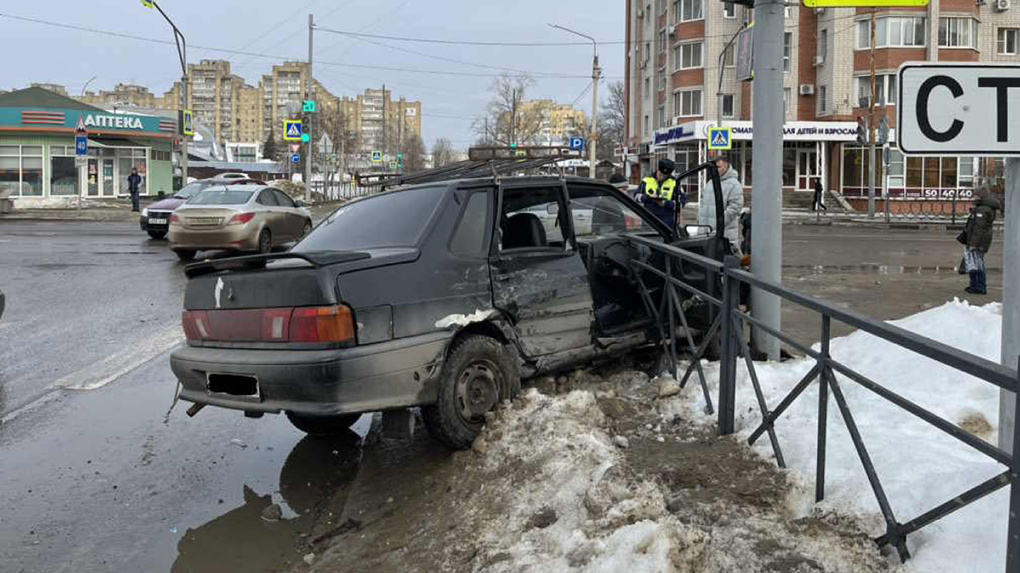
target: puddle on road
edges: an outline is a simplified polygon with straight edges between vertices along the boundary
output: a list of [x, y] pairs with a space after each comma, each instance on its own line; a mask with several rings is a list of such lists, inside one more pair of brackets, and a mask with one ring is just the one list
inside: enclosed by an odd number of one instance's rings
[[[336, 437], [304, 437], [295, 446], [284, 463], [280, 473], [278, 490], [274, 492], [257, 492], [247, 485], [237, 484], [243, 491], [243, 504], [197, 527], [185, 530], [177, 544], [177, 557], [171, 569], [172, 573], [219, 573], [225, 571], [241, 571], [253, 573], [287, 570], [302, 561], [302, 557], [309, 552], [316, 522], [324, 512], [332, 511], [339, 516], [348, 490], [356, 475], [361, 458], [362, 440], [372, 419], [366, 416], [351, 431]], [[277, 521], [263, 520], [263, 512], [274, 503], [279, 504], [284, 518]]]

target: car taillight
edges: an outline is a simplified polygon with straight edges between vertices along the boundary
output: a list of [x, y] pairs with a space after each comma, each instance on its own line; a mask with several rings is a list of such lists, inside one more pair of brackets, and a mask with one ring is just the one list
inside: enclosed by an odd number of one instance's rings
[[240, 213], [234, 215], [227, 223], [227, 225], [241, 225], [246, 223], [250, 221], [254, 218], [255, 214], [253, 213]]
[[169, 219], [169, 223], [172, 224], [179, 224], [180, 222], [179, 217], [175, 214], [171, 214]]
[[340, 343], [354, 340], [353, 312], [347, 306], [329, 306], [325, 307], [311, 307], [255, 309], [205, 310], [185, 311], [182, 316], [182, 325], [188, 342], [198, 341], [301, 343]]
[[641, 219], [637, 217], [625, 214], [625, 228], [628, 230], [632, 230], [641, 229], [643, 223]]
[[354, 338], [354, 329], [352, 315], [350, 309], [345, 306], [332, 306], [328, 307], [294, 308], [290, 324], [290, 342], [345, 342]]

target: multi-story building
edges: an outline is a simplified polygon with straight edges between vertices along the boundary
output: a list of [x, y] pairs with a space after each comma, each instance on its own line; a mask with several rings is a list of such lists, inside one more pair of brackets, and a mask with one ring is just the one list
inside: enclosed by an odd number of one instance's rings
[[542, 114], [533, 140], [526, 143], [540, 145], [566, 145], [571, 137], [585, 133], [586, 120], [584, 110], [575, 110], [571, 104], [560, 104], [548, 99], [522, 101], [521, 108], [523, 114], [534, 113]]
[[[352, 98], [342, 97], [337, 103], [339, 112], [347, 116], [350, 127], [358, 135], [362, 154], [378, 150], [392, 155], [401, 148], [403, 142], [412, 136], [421, 137], [421, 101], [409, 101], [402, 97], [398, 100], [392, 100], [392, 91], [380, 89], [366, 89], [364, 93]], [[383, 136], [384, 125], [386, 134], [385, 142]]]
[[[839, 191], [854, 204], [867, 196], [868, 153], [856, 145], [856, 119], [871, 116], [871, 59], [874, 52], [876, 74], [874, 126], [884, 117], [892, 129], [890, 138], [895, 144], [896, 71], [905, 61], [1004, 61], [1020, 63], [1020, 7], [1009, 8], [1010, 2], [959, 0], [932, 0], [928, 7], [875, 10], [875, 49], [871, 47], [872, 10], [854, 8], [820, 9], [792, 6], [786, 8], [782, 66], [784, 73], [783, 101], [785, 114], [782, 183], [785, 192], [809, 191], [819, 179], [827, 189]], [[705, 160], [707, 127], [721, 123], [733, 129], [734, 147], [730, 154], [745, 186], [751, 188], [752, 82], [736, 81], [736, 49], [726, 46], [754, 16], [750, 8], [712, 0], [627, 0], [626, 137], [633, 179], [651, 172], [659, 157], [674, 158], [680, 171]], [[977, 177], [1001, 178], [1002, 162], [964, 157], [904, 157], [892, 148], [888, 185], [892, 198], [968, 197]]]
[[64, 85], [52, 83], [32, 83], [30, 87], [38, 87], [63, 96], [68, 97], [68, 93]]
[[157, 104], [158, 98], [147, 88], [143, 86], [130, 84], [117, 84], [112, 91], [101, 90], [97, 92], [85, 92], [83, 97], [78, 99], [84, 103], [101, 107], [124, 106], [129, 106], [145, 108], [163, 108], [162, 104]]
[[[246, 84], [244, 79], [231, 73], [230, 62], [221, 60], [201, 60], [199, 64], [189, 64], [188, 108], [193, 111], [195, 121], [204, 125], [212, 130], [218, 142], [244, 140], [243, 134], [251, 135], [252, 125], [258, 125], [258, 107], [251, 104], [257, 100], [256, 89]], [[160, 107], [167, 109], [179, 108], [181, 84], [176, 82], [163, 98]]]

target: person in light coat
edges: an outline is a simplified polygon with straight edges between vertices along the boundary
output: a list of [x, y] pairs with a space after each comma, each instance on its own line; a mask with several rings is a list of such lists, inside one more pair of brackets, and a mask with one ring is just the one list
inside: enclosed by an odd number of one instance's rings
[[[719, 172], [724, 212], [724, 236], [728, 239], [735, 254], [740, 254], [740, 214], [744, 204], [744, 194], [738, 171], [733, 168], [728, 157], [724, 156], [716, 159], [716, 164]], [[714, 231], [717, 225], [716, 215], [715, 191], [713, 182], [709, 181], [703, 188], [698, 210], [698, 224], [702, 226], [711, 226]]]

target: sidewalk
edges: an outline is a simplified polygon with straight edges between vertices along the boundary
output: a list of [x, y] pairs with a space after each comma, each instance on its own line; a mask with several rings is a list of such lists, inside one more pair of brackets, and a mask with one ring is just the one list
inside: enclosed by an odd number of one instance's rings
[[[86, 202], [83, 208], [50, 208], [18, 209], [10, 213], [0, 214], [0, 224], [4, 221], [82, 221], [127, 223], [139, 221], [140, 213], [132, 212], [129, 204], [120, 205], [111, 203], [90, 204]], [[331, 213], [345, 201], [335, 201], [311, 205], [307, 207], [312, 214], [313, 220], [317, 222]], [[151, 201], [141, 203], [142, 209], [146, 207]]]

